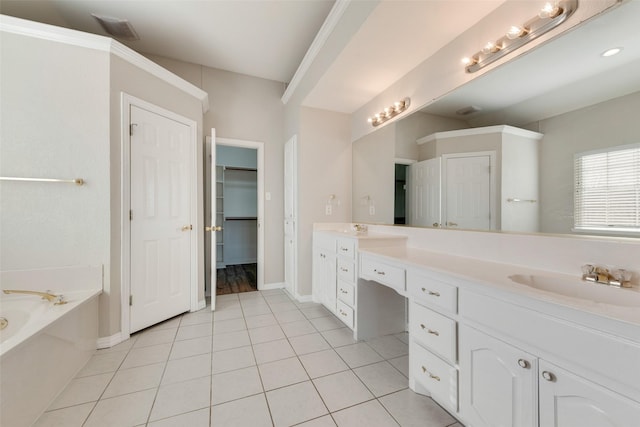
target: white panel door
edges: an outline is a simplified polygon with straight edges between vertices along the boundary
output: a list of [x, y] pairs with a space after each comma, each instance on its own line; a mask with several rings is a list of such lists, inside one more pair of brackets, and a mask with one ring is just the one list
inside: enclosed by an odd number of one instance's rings
[[436, 227], [440, 227], [441, 215], [441, 158], [434, 158], [409, 165], [408, 181], [409, 213], [409, 224], [415, 226]]
[[557, 367], [541, 359], [539, 368], [540, 400], [540, 426], [551, 427], [582, 427], [587, 426], [610, 427], [621, 427], [636, 426], [640, 424], [640, 404], [580, 377]]
[[207, 178], [209, 190], [206, 195], [205, 224], [205, 242], [209, 256], [205, 263], [205, 282], [210, 285], [211, 310], [214, 311], [216, 306], [217, 276], [217, 249], [218, 243], [222, 239], [218, 236], [222, 231], [221, 224], [217, 225], [216, 221], [218, 217], [217, 212], [223, 208], [217, 206], [218, 200], [217, 196], [218, 184], [218, 179], [216, 167], [216, 135], [215, 128], [211, 128], [211, 136], [206, 138], [205, 147], [206, 170], [205, 179]]
[[297, 230], [296, 226], [297, 216], [297, 140], [295, 136], [285, 144], [284, 163], [284, 210], [285, 216], [284, 220], [285, 240], [285, 250], [284, 254], [285, 272], [285, 288], [292, 296], [296, 296], [297, 288]]
[[193, 236], [190, 207], [190, 162], [192, 157], [189, 126], [163, 116], [132, 105], [130, 111], [130, 121], [132, 125], [131, 145], [131, 280], [130, 333], [139, 330], [167, 319], [190, 309], [190, 290], [191, 240]]
[[448, 228], [477, 229], [487, 230], [492, 228], [491, 195], [491, 157], [487, 155], [480, 156], [458, 157], [445, 157], [445, 177], [444, 190], [445, 208], [444, 217], [445, 221], [443, 225]]

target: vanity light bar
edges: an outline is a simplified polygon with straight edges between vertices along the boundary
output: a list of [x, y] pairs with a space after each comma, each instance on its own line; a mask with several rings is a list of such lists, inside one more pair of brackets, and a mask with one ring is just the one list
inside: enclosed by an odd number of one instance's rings
[[578, 6], [578, 0], [562, 0], [553, 2], [547, 2], [542, 8], [536, 16], [529, 20], [521, 26], [514, 25], [509, 28], [506, 34], [494, 42], [488, 42], [482, 49], [472, 56], [464, 58], [462, 61], [465, 66], [466, 72], [473, 73], [494, 62], [500, 58], [515, 50], [563, 23], [570, 16], [574, 13]]
[[409, 107], [411, 98], [407, 97], [403, 99], [394, 103], [394, 105], [386, 108], [381, 112], [367, 119], [368, 123], [375, 127], [383, 123], [401, 113]]

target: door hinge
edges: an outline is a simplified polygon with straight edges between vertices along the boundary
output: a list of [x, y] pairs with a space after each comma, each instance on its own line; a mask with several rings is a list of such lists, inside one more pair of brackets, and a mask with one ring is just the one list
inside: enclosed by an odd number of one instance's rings
[[130, 136], [132, 136], [134, 131], [134, 127], [138, 125], [134, 123], [133, 123], [131, 124], [130, 124], [129, 128]]
[[132, 306], [133, 304], [133, 295], [130, 295], [129, 298], [129, 306]]
[[134, 220], [133, 219], [133, 211], [131, 210], [130, 209], [129, 216], [130, 221]]

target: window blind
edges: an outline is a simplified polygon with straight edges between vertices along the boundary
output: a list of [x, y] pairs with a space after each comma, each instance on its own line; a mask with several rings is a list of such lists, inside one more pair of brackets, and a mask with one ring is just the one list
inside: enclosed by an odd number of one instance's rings
[[574, 226], [576, 230], [613, 230], [633, 232], [640, 232], [640, 144], [635, 144], [611, 148], [604, 150], [580, 153], [575, 156], [575, 167]]

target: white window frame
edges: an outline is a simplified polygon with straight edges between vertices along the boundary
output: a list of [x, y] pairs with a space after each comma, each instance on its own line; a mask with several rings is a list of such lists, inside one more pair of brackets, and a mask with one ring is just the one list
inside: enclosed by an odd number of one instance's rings
[[[640, 237], [640, 143], [626, 145], [618, 146], [578, 153], [574, 155], [574, 226], [572, 230], [578, 233], [601, 234]], [[635, 178], [634, 183], [625, 185], [632, 187], [631, 191], [635, 193], [635, 206], [631, 209], [635, 211], [635, 224], [617, 224], [608, 218], [615, 209], [609, 206], [609, 197], [612, 186], [611, 180], [616, 178], [610, 172], [610, 161], [620, 161], [619, 152], [629, 151], [623, 167], [628, 170], [626, 177], [630, 174]], [[602, 197], [606, 203], [605, 207], [600, 206], [602, 218], [601, 222], [581, 223], [580, 219], [584, 217], [586, 210], [584, 196], [583, 175], [581, 169], [581, 161], [586, 157], [596, 158], [596, 156], [601, 158], [605, 164], [603, 167], [601, 175], [596, 178], [600, 180], [597, 186], [592, 186], [591, 189], [598, 189], [603, 192]], [[613, 183], [614, 189], [617, 184]], [[595, 179], [592, 175], [591, 180]]]

